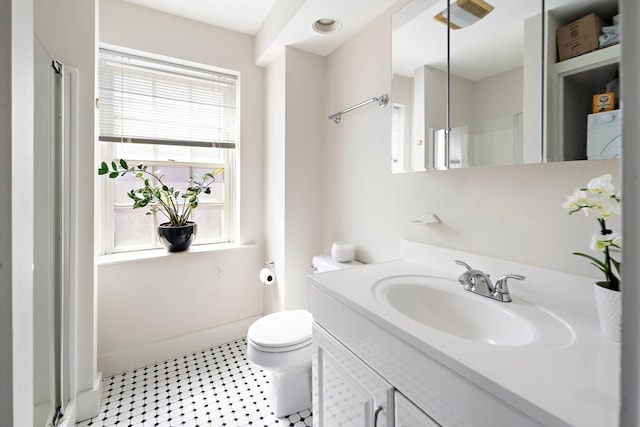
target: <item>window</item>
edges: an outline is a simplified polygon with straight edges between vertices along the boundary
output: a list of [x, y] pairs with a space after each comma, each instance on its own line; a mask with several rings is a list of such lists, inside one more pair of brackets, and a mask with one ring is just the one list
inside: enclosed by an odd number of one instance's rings
[[[230, 242], [234, 238], [234, 190], [238, 119], [237, 103], [238, 91], [237, 76], [212, 70], [205, 67], [200, 68], [101, 49], [99, 61], [99, 135], [101, 159], [107, 161], [123, 158], [130, 164], [143, 162], [155, 170], [161, 170], [165, 183], [182, 189], [190, 176], [200, 176], [214, 169], [223, 168], [225, 173], [217, 175], [211, 194], [199, 196], [199, 205], [191, 217], [199, 225], [195, 244]], [[126, 193], [137, 185], [132, 182], [136, 177], [125, 176], [115, 180], [101, 179], [103, 253], [149, 249], [161, 246], [156, 231], [157, 225], [167, 220], [159, 213], [150, 219], [143, 208], [134, 210]]]

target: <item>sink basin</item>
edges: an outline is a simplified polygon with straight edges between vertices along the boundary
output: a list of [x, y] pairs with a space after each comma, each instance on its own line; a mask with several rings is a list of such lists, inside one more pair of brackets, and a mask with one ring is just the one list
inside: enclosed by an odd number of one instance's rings
[[504, 303], [466, 291], [454, 280], [428, 276], [393, 276], [376, 282], [372, 289], [375, 298], [381, 305], [421, 326], [471, 341], [500, 346], [529, 346], [534, 345], [544, 348], [556, 348], [570, 343], [573, 339], [573, 331], [568, 324], [547, 310], [516, 298], [510, 303]]

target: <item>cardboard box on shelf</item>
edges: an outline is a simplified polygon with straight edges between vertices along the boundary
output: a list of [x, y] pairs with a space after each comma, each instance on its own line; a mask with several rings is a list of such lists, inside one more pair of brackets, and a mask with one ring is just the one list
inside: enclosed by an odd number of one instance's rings
[[605, 21], [601, 19], [598, 15], [592, 13], [558, 29], [556, 33], [556, 37], [559, 61], [565, 60], [599, 49], [599, 37], [602, 33], [602, 27], [606, 25]]
[[614, 92], [609, 92], [593, 95], [592, 112], [597, 113], [606, 111], [610, 111], [614, 109]]

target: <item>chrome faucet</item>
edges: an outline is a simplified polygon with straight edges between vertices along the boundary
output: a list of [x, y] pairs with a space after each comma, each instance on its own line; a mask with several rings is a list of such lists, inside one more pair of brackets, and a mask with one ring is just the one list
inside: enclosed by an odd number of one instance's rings
[[464, 286], [465, 290], [490, 298], [503, 302], [512, 302], [507, 283], [508, 279], [524, 280], [525, 276], [514, 274], [508, 274], [500, 277], [494, 286], [491, 281], [489, 275], [479, 270], [473, 268], [464, 262], [455, 259], [455, 263], [468, 269], [458, 277], [459, 283]]

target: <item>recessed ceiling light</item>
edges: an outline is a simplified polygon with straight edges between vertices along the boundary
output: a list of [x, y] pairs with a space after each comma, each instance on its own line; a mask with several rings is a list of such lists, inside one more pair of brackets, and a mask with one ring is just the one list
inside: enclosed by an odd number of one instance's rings
[[312, 26], [315, 31], [322, 34], [326, 34], [336, 32], [343, 26], [340, 20], [332, 18], [322, 18], [315, 21]]

